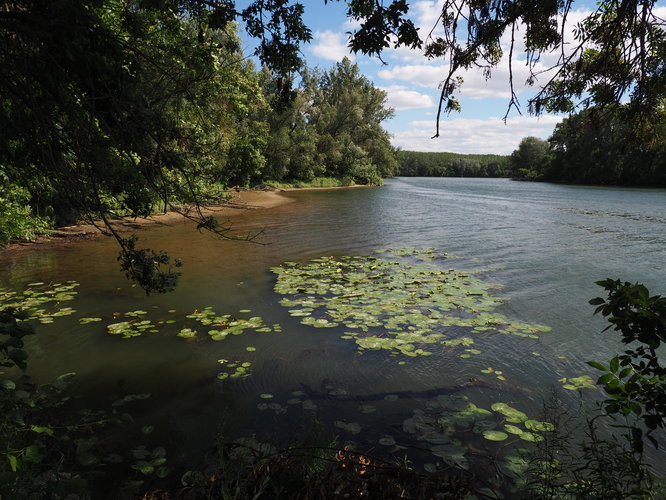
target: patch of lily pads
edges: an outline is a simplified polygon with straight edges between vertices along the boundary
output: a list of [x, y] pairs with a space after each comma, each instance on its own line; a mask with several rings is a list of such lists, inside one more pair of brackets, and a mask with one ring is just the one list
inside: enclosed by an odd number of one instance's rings
[[466, 434], [476, 435], [488, 442], [502, 442], [510, 439], [534, 442], [543, 440], [543, 433], [555, 430], [554, 424], [531, 419], [523, 412], [503, 402], [494, 403], [489, 409], [479, 407], [473, 403], [464, 395], [454, 394], [450, 395], [441, 395], [427, 402], [425, 409], [415, 409], [412, 415], [403, 422], [402, 430], [430, 449], [433, 455], [444, 460], [448, 465], [468, 466], [465, 458], [467, 447], [463, 445], [460, 438]]
[[71, 307], [60, 307], [60, 303], [73, 300], [77, 293], [74, 289], [80, 285], [75, 281], [66, 281], [68, 282], [47, 284], [43, 282], [35, 282], [27, 284], [25, 289], [21, 292], [5, 288], [0, 288], [0, 309], [9, 308], [21, 309], [29, 314], [27, 320], [36, 320], [43, 324], [53, 323], [55, 318], [74, 314], [76, 310]]
[[[468, 347], [474, 343], [470, 335], [486, 332], [497, 332], [535, 339], [540, 332], [549, 331], [549, 327], [514, 321], [494, 311], [503, 301], [492, 292], [499, 286], [480, 280], [478, 271], [465, 271], [441, 268], [441, 262], [448, 257], [431, 249], [419, 250], [411, 247], [406, 249], [378, 251], [387, 257], [363, 256], [321, 257], [305, 263], [287, 262], [271, 269], [277, 276], [274, 291], [285, 296], [279, 303], [289, 309], [289, 313], [303, 324], [318, 328], [344, 328], [342, 338], [355, 341], [358, 351], [383, 350], [411, 357], [431, 355], [437, 346], [453, 347], [464, 346], [458, 355], [463, 358], [469, 358], [480, 353], [478, 349]], [[434, 265], [431, 261], [441, 259]]]
[[[196, 310], [185, 317], [193, 319], [205, 327], [209, 328], [207, 332], [211, 339], [216, 341], [223, 340], [230, 335], [241, 335], [247, 330], [253, 330], [260, 333], [269, 332], [282, 332], [281, 326], [277, 324], [269, 325], [265, 323], [261, 317], [256, 316], [248, 319], [236, 318], [229, 314], [219, 315], [210, 307], [206, 307], [200, 310]], [[191, 338], [196, 336], [197, 331], [190, 329], [184, 329], [179, 336], [186, 338]], [[238, 312], [247, 313], [251, 312], [248, 308]]]
[[146, 311], [140, 310], [125, 312], [122, 316], [128, 318], [127, 320], [107, 325], [107, 330], [109, 334], [118, 335], [122, 338], [126, 339], [141, 336], [144, 332], [156, 333], [159, 331], [156, 326], [151, 320], [145, 319]]
[[236, 379], [248, 377], [251, 375], [251, 369], [252, 363], [248, 361], [234, 361], [230, 362], [224, 358], [217, 361], [226, 369], [217, 375], [217, 379], [223, 380], [228, 378], [232, 379]]
[[558, 380], [563, 384], [562, 388], [569, 390], [594, 389], [596, 386], [594, 380], [590, 376], [584, 375], [579, 377], [567, 378], [562, 378]]

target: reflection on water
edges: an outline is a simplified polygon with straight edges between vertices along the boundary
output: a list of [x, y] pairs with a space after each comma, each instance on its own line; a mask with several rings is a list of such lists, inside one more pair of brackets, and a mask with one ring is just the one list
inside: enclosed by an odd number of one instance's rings
[[[458, 395], [491, 413], [496, 425], [500, 421], [490, 406], [502, 401], [533, 418], [552, 388], [563, 386], [559, 380], [594, 373], [584, 362], [589, 359], [606, 360], [621, 347], [613, 332], [600, 333], [604, 320], [593, 316], [587, 301], [602, 292], [593, 282], [608, 277], [644, 283], [654, 292], [666, 292], [666, 192], [576, 187], [485, 179], [395, 179], [377, 189], [289, 192], [294, 203], [233, 216], [234, 227], [242, 231], [263, 229], [262, 244], [219, 241], [185, 223], [147, 229], [140, 234], [142, 245], [167, 251], [185, 261], [180, 287], [171, 295], [147, 296], [126, 282], [118, 269], [115, 243], [104, 238], [2, 258], [0, 286], [21, 290], [28, 282], [79, 281], [78, 296], [71, 304], [77, 313], [38, 327], [39, 334], [30, 339], [30, 372], [39, 380], [48, 380], [66, 371], [78, 372], [80, 388], [101, 404], [129, 392], [151, 392], [143, 419], [163, 426], [175, 446], [195, 452], [208, 448], [223, 416], [238, 433], [244, 429], [275, 428], [318, 414], [331, 422], [357, 423], [363, 431], [337, 424], [345, 438], [395, 440], [398, 446], [411, 446], [409, 439], [447, 439], [430, 433], [429, 412], [464, 412], [468, 402], [424, 397], [429, 394]], [[483, 280], [503, 286], [496, 294], [506, 301], [497, 311], [513, 321], [548, 325], [552, 330], [530, 339], [495, 333], [475, 334], [474, 347], [483, 353], [463, 358], [452, 348], [437, 349], [431, 356], [411, 358], [383, 350], [358, 352], [354, 343], [343, 339], [345, 327], [314, 328], [291, 316], [273, 289], [277, 277], [269, 269], [288, 261], [302, 263], [322, 256], [371, 255], [379, 248], [428, 247], [459, 257], [438, 263], [443, 269], [482, 270]], [[209, 306], [217, 314], [246, 319], [259, 316], [265, 325], [281, 325], [281, 332], [248, 331], [213, 342], [196, 319], [186, 317]], [[127, 319], [123, 314], [141, 309], [158, 331], [127, 339], [107, 334], [107, 325]], [[218, 380], [222, 359], [249, 364], [251, 376]], [[459, 426], [456, 437], [475, 447], [487, 448], [490, 442]], [[359, 404], [364, 395], [403, 396], [373, 401], [374, 410]], [[176, 336], [183, 328], [198, 329], [199, 335], [190, 341]], [[103, 321], [80, 325], [80, 317], [100, 317]], [[477, 414], [480, 430], [493, 425]], [[469, 416], [460, 418], [473, 429], [476, 420]], [[412, 424], [422, 430], [410, 435]]]

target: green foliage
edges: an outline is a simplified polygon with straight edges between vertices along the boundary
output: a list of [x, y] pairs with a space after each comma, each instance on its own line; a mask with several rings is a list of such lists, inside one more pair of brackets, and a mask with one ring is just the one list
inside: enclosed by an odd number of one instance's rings
[[319, 78], [318, 87], [314, 97], [314, 104], [310, 119], [314, 125], [318, 136], [316, 154], [317, 161], [325, 166], [325, 175], [349, 179], [361, 184], [379, 183], [381, 178], [394, 175], [397, 170], [397, 163], [393, 157], [388, 134], [381, 127], [381, 122], [393, 115], [393, 110], [386, 107], [387, 94], [373, 85], [347, 57]]
[[354, 184], [381, 184], [381, 178], [396, 175], [397, 163], [387, 134], [381, 127], [381, 122], [392, 115], [392, 111], [386, 107], [386, 93], [377, 88], [359, 72], [359, 67], [346, 58], [329, 71], [322, 73], [316, 71], [304, 70], [299, 88], [292, 91], [291, 102], [285, 103], [282, 97], [285, 90], [284, 80], [265, 71], [261, 75], [268, 102], [272, 104], [274, 111], [268, 118], [271, 132], [266, 151], [267, 164], [264, 179], [280, 182], [303, 181], [306, 185], [315, 178], [326, 177], [341, 179], [343, 185]]
[[147, 295], [154, 292], [165, 293], [173, 290], [181, 273], [172, 270], [182, 266], [182, 262], [178, 259], [173, 260], [163, 251], [156, 251], [149, 249], [136, 249], [138, 238], [134, 235], [128, 238], [120, 238], [119, 241], [122, 247], [118, 259], [121, 264], [121, 268], [129, 279], [135, 282], [145, 290]]
[[510, 158], [511, 176], [516, 179], [533, 180], [540, 180], [543, 176], [543, 172], [550, 160], [550, 144], [546, 141], [540, 139], [536, 137], [527, 137], [522, 139], [517, 150], [513, 152]]
[[[604, 408], [609, 415], [621, 414], [627, 417], [633, 415], [641, 420], [647, 430], [646, 437], [657, 443], [650, 434], [656, 429], [665, 427], [666, 405], [666, 368], [661, 365], [657, 353], [661, 344], [666, 341], [666, 298], [658, 295], [650, 296], [648, 289], [644, 285], [608, 279], [597, 283], [608, 292], [608, 299], [599, 297], [591, 300], [590, 304], [598, 306], [594, 312], [606, 316], [611, 324], [606, 329], [612, 328], [622, 334], [622, 342], [631, 347], [622, 354], [611, 359], [608, 366], [593, 361], [588, 364], [606, 373], [598, 379], [597, 383], [603, 386], [610, 398], [604, 402]], [[643, 448], [643, 429], [637, 425], [629, 425], [630, 437], [634, 451], [640, 452]]]
[[[0, 367], [11, 368], [15, 366], [24, 371], [26, 368], [27, 353], [23, 348], [24, 346], [23, 337], [34, 333], [34, 330], [27, 324], [22, 321], [27, 318], [27, 314], [12, 307], [0, 309], [0, 335], [4, 339], [0, 345], [0, 353], [3, 357]], [[9, 380], [2, 380], [0, 384], [3, 388], [15, 388], [15, 385]]]
[[398, 151], [396, 155], [400, 166], [397, 175], [406, 176], [443, 177], [508, 177], [508, 157], [497, 155], [486, 155], [445, 153], [431, 153], [407, 151]]
[[33, 215], [29, 202], [29, 195], [25, 190], [14, 185], [10, 185], [2, 180], [2, 172], [0, 169], [0, 189], [2, 189], [2, 195], [0, 195], [0, 243], [6, 243], [12, 240], [27, 239], [32, 239], [38, 234], [45, 233], [48, 229], [50, 224], [47, 219]]
[[274, 188], [319, 188], [342, 187], [347, 186], [343, 179], [331, 177], [316, 177], [309, 181], [298, 180], [288, 181], [280, 181], [268, 180], [264, 182], [264, 185]]
[[521, 498], [529, 496], [542, 500], [558, 500], [563, 498], [608, 499], [644, 499], [661, 498], [664, 492], [665, 482], [652, 474], [648, 466], [616, 437], [604, 435], [600, 428], [599, 419], [603, 419], [604, 415], [589, 416], [579, 409], [568, 409], [554, 393], [544, 406], [544, 417], [555, 424], [552, 431], [543, 435], [544, 439], [537, 444], [526, 461], [526, 466], [520, 481]]
[[633, 116], [628, 106], [612, 111], [595, 108], [591, 108], [564, 119], [555, 129], [549, 140], [552, 147], [553, 156], [550, 165], [545, 172], [545, 179], [562, 182], [585, 184], [630, 185], [655, 187], [666, 186], [666, 112], [663, 105], [658, 108], [642, 116]]

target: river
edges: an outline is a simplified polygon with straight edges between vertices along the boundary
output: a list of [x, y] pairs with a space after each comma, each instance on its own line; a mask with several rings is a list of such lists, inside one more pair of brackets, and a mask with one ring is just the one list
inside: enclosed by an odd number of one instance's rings
[[[128, 283], [118, 270], [116, 245], [108, 238], [31, 251], [4, 259], [0, 267], [0, 287], [20, 291], [30, 282], [79, 282], [74, 300], [61, 304], [76, 310], [37, 327], [38, 334], [28, 340], [30, 374], [44, 383], [64, 372], [77, 372], [77, 390], [87, 395], [87, 404], [103, 406], [129, 393], [151, 393], [150, 399], [134, 403], [140, 424], [154, 424], [174, 463], [207, 450], [222, 427], [231, 439], [251, 432], [277, 440], [289, 440], [316, 417], [334, 428], [341, 438], [399, 455], [413, 454], [415, 463], [440, 465], [447, 455], [498, 446], [482, 436], [483, 426], [472, 433], [469, 425], [452, 423], [445, 439], [434, 421], [464, 400], [486, 410], [500, 401], [536, 420], [554, 387], [573, 409], [578, 403], [578, 391], [563, 389], [568, 379], [596, 375], [586, 360], [606, 361], [622, 348], [616, 332], [600, 332], [606, 325], [587, 302], [604, 291], [593, 282], [609, 277], [645, 284], [654, 293], [666, 293], [666, 191], [584, 187], [514, 182], [505, 179], [395, 178], [379, 188], [287, 192], [291, 202], [270, 209], [245, 212], [233, 217], [234, 230], [262, 232], [255, 243], [220, 241], [184, 222], [140, 231], [141, 246], [165, 250], [185, 261], [180, 285], [174, 293], [148, 296]], [[491, 330], [472, 334], [474, 346], [435, 343], [428, 356], [411, 356], [389, 349], [361, 349], [343, 325], [316, 329], [279, 302], [286, 296], [275, 291], [275, 267], [289, 261], [298, 266], [324, 256], [374, 256], [413, 264], [420, 254], [440, 256], [423, 264], [435, 270], [460, 270], [501, 287], [491, 293], [503, 301], [492, 310], [511, 321], [546, 326], [551, 329], [526, 338]], [[260, 317], [261, 325], [214, 342], [206, 333], [211, 327], [186, 316], [206, 308], [241, 319]], [[108, 334], [107, 325], [137, 319], [124, 313], [139, 310], [157, 331], [130, 338]], [[422, 444], [436, 448], [443, 443], [453, 446], [431, 457]], [[192, 340], [176, 336], [185, 327], [199, 332]], [[601, 397], [599, 389], [582, 390], [591, 403]], [[247, 377], [230, 377], [242, 363], [247, 363]], [[449, 339], [460, 337], [461, 326], [444, 332]], [[376, 253], [377, 249], [408, 249], [394, 253]], [[83, 317], [102, 318], [88, 324], [80, 324]], [[499, 412], [490, 428], [506, 415]]]

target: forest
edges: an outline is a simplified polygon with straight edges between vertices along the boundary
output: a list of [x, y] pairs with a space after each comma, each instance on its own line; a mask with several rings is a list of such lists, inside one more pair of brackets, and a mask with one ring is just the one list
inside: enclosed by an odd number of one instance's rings
[[398, 151], [397, 156], [399, 164], [398, 176], [447, 177], [509, 177], [509, 165], [507, 156], [497, 155], [463, 154], [440, 152], [442, 153], [432, 153], [408, 151]]
[[532, 137], [524, 138], [510, 157], [510, 171], [513, 178], [524, 180], [536, 180], [571, 184], [625, 186], [666, 187], [666, 109], [663, 104], [647, 116], [634, 117], [630, 115], [626, 106], [611, 110], [593, 107], [564, 118], [547, 141]]
[[3, 46], [0, 56], [1, 145], [0, 154], [0, 241], [29, 237], [54, 225], [63, 226], [81, 219], [103, 219], [124, 216], [143, 216], [189, 204], [203, 204], [220, 198], [224, 190], [236, 186], [246, 187], [298, 181], [304, 184], [323, 177], [328, 185], [375, 184], [398, 171], [389, 137], [380, 124], [393, 113], [386, 105], [386, 93], [373, 85], [348, 58], [326, 71], [307, 68], [303, 63], [257, 68], [241, 50], [237, 23], [216, 23], [195, 9], [186, 15], [168, 2], [129, 8], [124, 1], [82, 3], [18, 2], [2, 14]]

